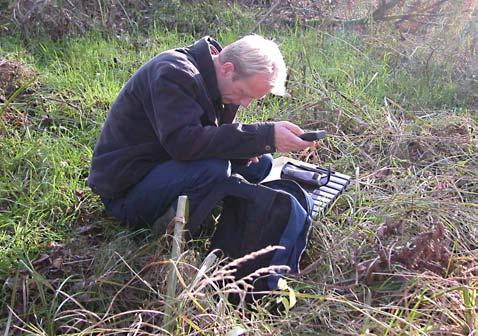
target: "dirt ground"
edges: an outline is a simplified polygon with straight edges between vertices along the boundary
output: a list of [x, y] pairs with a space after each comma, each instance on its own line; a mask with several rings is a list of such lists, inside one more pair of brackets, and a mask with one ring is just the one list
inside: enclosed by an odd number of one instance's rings
[[27, 82], [32, 80], [34, 76], [33, 70], [21, 63], [17, 61], [12, 61], [5, 59], [0, 58], [0, 102], [4, 102], [7, 98]]

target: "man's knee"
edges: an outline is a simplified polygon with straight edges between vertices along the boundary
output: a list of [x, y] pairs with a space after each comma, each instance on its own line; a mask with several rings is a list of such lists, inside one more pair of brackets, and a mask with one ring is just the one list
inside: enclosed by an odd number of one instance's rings
[[272, 155], [268, 154], [264, 154], [259, 158], [259, 162], [257, 163], [255, 167], [251, 167], [253, 168], [251, 172], [251, 182], [256, 183], [258, 183], [268, 176], [271, 170], [273, 163], [273, 159]]
[[206, 179], [212, 182], [221, 181], [229, 177], [231, 173], [230, 163], [228, 160], [214, 159], [207, 160], [203, 160], [198, 163], [199, 167], [198, 172], [200, 180]]
[[269, 173], [273, 165], [273, 156], [270, 154], [265, 154], [260, 157], [260, 162], [264, 172], [267, 176]]

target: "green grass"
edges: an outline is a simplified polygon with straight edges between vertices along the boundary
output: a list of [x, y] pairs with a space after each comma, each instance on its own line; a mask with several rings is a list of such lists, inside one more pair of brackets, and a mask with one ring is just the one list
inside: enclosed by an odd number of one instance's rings
[[[192, 287], [180, 288], [175, 325], [177, 334], [225, 334], [236, 325], [255, 334], [300, 334], [427, 335], [441, 327], [448, 335], [476, 331], [476, 259], [478, 206], [476, 115], [467, 109], [471, 98], [454, 79], [453, 68], [424, 63], [424, 55], [408, 61], [395, 51], [394, 39], [383, 37], [379, 44], [350, 32], [328, 32], [319, 27], [305, 27], [298, 23], [279, 29], [260, 28], [258, 32], [278, 41], [290, 70], [288, 87], [291, 97], [268, 97], [239, 113], [242, 122], [287, 119], [309, 128], [326, 128], [329, 134], [317, 150], [294, 155], [299, 158], [328, 165], [356, 177], [345, 196], [314, 226], [308, 257], [320, 261], [303, 276], [288, 281], [299, 302], [287, 315], [274, 316], [261, 307], [249, 315], [228, 306], [219, 306], [211, 299], [215, 289], [205, 284], [202, 293], [194, 293]], [[0, 278], [4, 284], [0, 290], [0, 325], [10, 332], [51, 335], [64, 333], [93, 334], [103, 331], [118, 335], [123, 329], [162, 332], [161, 327], [169, 240], [155, 240], [145, 232], [129, 232], [103, 214], [101, 202], [85, 185], [93, 147], [110, 104], [128, 77], [144, 62], [161, 51], [188, 44], [207, 33], [226, 44], [247, 33], [255, 25], [253, 10], [216, 1], [187, 4], [171, 1], [160, 4], [153, 23], [145, 30], [136, 29], [118, 34], [92, 32], [55, 41], [39, 36], [26, 42], [15, 36], [0, 36], [0, 56], [30, 65], [37, 74], [33, 83], [10, 102], [0, 103], [5, 128], [0, 131]], [[433, 230], [441, 222], [445, 231], [439, 243], [450, 251], [453, 263], [444, 274], [435, 274], [421, 266], [393, 262], [388, 266], [384, 254], [415, 240], [420, 233]], [[192, 283], [204, 251], [202, 242], [189, 246], [178, 267], [186, 285]], [[377, 258], [379, 267], [370, 272], [371, 261]], [[210, 276], [221, 269], [216, 267], [207, 272]], [[42, 254], [51, 258], [42, 261]]]

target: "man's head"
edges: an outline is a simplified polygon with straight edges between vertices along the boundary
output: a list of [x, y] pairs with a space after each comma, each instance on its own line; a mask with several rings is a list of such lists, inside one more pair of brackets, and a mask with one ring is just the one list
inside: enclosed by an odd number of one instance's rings
[[286, 67], [282, 56], [277, 44], [258, 35], [248, 35], [233, 43], [227, 46], [217, 55], [213, 57], [219, 89], [223, 103], [241, 105], [245, 107], [249, 105], [250, 101], [255, 99], [259, 99], [270, 93], [281, 95], [285, 94]]

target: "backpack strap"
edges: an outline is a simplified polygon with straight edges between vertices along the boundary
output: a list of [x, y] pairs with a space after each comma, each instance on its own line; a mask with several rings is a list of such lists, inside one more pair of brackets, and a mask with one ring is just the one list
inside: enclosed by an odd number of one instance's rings
[[313, 207], [313, 200], [309, 194], [296, 182], [291, 180], [284, 179], [280, 179], [276, 180], [271, 180], [260, 184], [275, 190], [280, 190], [284, 192], [288, 193], [295, 197], [300, 204], [306, 211], [308, 215], [311, 215]]

